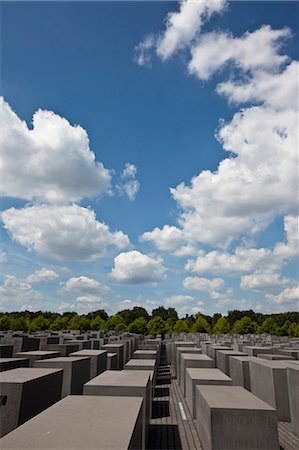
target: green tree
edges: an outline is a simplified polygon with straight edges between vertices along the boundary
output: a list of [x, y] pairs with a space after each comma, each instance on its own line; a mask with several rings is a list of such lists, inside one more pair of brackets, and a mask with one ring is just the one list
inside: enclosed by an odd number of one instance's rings
[[267, 317], [263, 322], [260, 328], [261, 333], [275, 334], [277, 330], [277, 324], [273, 317]]
[[183, 332], [188, 333], [190, 330], [189, 324], [188, 321], [189, 320], [179, 319], [175, 324], [173, 328], [173, 332], [178, 333]]
[[107, 321], [105, 326], [107, 331], [113, 330], [118, 331], [125, 331], [127, 327], [125, 321], [122, 316], [121, 316], [117, 314], [115, 315], [110, 317]]
[[165, 333], [165, 329], [166, 329], [165, 325], [165, 321], [159, 316], [155, 316], [147, 323], [148, 333], [151, 334], [155, 335], [157, 334], [161, 334]]
[[247, 316], [245, 316], [241, 319], [236, 321], [233, 326], [233, 333], [240, 334], [247, 334], [256, 333], [257, 329], [257, 323], [251, 320], [251, 318]]
[[225, 334], [229, 332], [230, 330], [230, 326], [226, 318], [224, 317], [220, 317], [217, 321], [213, 329], [213, 332], [217, 334]]
[[68, 325], [70, 330], [86, 330], [90, 329], [90, 321], [85, 317], [76, 315], [70, 320]]
[[0, 330], [3, 331], [7, 331], [12, 329], [11, 324], [11, 319], [9, 315], [5, 314], [0, 319]]
[[144, 317], [138, 317], [140, 318], [136, 318], [132, 323], [128, 325], [128, 331], [132, 333], [140, 334], [145, 335], [147, 334], [147, 323]]
[[295, 337], [299, 337], [299, 323], [292, 322], [294, 323], [291, 323], [288, 330], [288, 334], [291, 336]]
[[209, 324], [205, 318], [201, 316], [199, 316], [194, 323], [191, 328], [191, 332], [200, 332], [209, 333], [211, 329]]
[[91, 329], [97, 331], [103, 330], [105, 329], [105, 325], [106, 323], [100, 315], [98, 315], [93, 319], [91, 320], [90, 325]]
[[62, 318], [59, 314], [50, 325], [49, 329], [56, 331], [68, 329], [68, 318], [67, 316], [63, 317]]
[[132, 310], [128, 309], [126, 309], [117, 313], [118, 315], [122, 316], [125, 321], [127, 325], [131, 323], [136, 319], [142, 317], [146, 320], [146, 323], [149, 319], [149, 315], [145, 308], [139, 306], [135, 306]]
[[49, 320], [47, 320], [44, 316], [40, 314], [40, 315], [32, 320], [30, 327], [30, 331], [36, 331], [45, 330], [49, 329], [49, 324], [50, 326]]
[[167, 310], [165, 307], [161, 306], [152, 310], [152, 317], [160, 317], [165, 321], [169, 318], [173, 318], [176, 322], [178, 319], [178, 315], [175, 309], [176, 308], [169, 307]]

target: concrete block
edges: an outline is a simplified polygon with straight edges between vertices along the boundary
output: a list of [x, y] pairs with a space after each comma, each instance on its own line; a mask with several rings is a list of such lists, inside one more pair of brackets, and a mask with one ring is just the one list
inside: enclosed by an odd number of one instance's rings
[[225, 350], [229, 350], [233, 351], [234, 350], [230, 347], [229, 347], [222, 345], [214, 345], [216, 344], [208, 346], [207, 351], [207, 355], [214, 360], [214, 367], [218, 367], [217, 355], [217, 351], [220, 350], [224, 351]]
[[204, 450], [279, 450], [277, 426], [277, 416], [275, 410], [242, 387], [236, 386], [197, 386], [196, 393], [196, 402], [197, 416], [196, 425]]
[[91, 349], [92, 342], [89, 340], [78, 339], [74, 340], [69, 340], [65, 342], [68, 344], [78, 345], [78, 349], [80, 350], [85, 349]]
[[197, 354], [201, 354], [202, 352], [201, 348], [195, 347], [189, 347], [183, 346], [185, 347], [177, 347], [176, 350], [176, 355], [177, 353], [176, 360], [176, 376], [179, 383], [180, 383], [181, 369], [181, 354], [183, 353], [187, 353], [191, 354], [192, 353]]
[[13, 345], [4, 344], [0, 344], [0, 358], [12, 358], [13, 352]]
[[256, 360], [256, 357], [244, 356], [229, 356], [230, 376], [234, 386], [241, 386], [250, 391], [251, 390], [250, 386], [250, 382], [249, 361], [252, 360]]
[[295, 359], [295, 360], [299, 360], [299, 349], [282, 349], [284, 350], [279, 350], [279, 353], [282, 355], [290, 356], [291, 357]]
[[279, 421], [284, 421], [288, 422], [291, 420], [290, 415], [290, 409], [288, 387], [286, 369], [289, 363], [282, 361], [273, 361], [256, 358], [254, 362], [252, 359], [249, 363], [250, 378], [251, 386], [251, 392], [277, 410], [278, 418]]
[[205, 354], [204, 355], [195, 353], [180, 353], [180, 357], [181, 361], [180, 366], [180, 385], [184, 396], [186, 396], [186, 368], [213, 368], [213, 360]]
[[218, 362], [218, 366], [217, 367], [224, 373], [229, 376], [230, 376], [229, 357], [232, 356], [246, 356], [246, 353], [240, 352], [241, 351], [225, 350], [219, 350], [217, 353]]
[[148, 425], [151, 415], [151, 388], [150, 371], [140, 370], [132, 371], [134, 370], [125, 370], [121, 371], [107, 371], [94, 378], [84, 385], [83, 391], [84, 395], [115, 396], [124, 396], [141, 397], [144, 399], [143, 418], [143, 430], [142, 449], [145, 449], [148, 431]]
[[86, 350], [81, 350], [70, 354], [69, 356], [72, 357], [89, 357], [90, 359], [90, 374], [89, 379], [91, 379], [98, 375], [106, 370], [107, 366], [107, 352], [103, 350], [84, 349]]
[[11, 370], [16, 368], [25, 367], [29, 367], [29, 359], [25, 358], [0, 358], [0, 372], [6, 371], [7, 370]]
[[68, 356], [69, 354], [79, 350], [79, 345], [77, 344], [69, 344], [65, 343], [67, 344], [47, 344], [47, 350], [50, 351], [57, 351], [59, 352], [61, 356]]
[[117, 369], [120, 370], [123, 368], [124, 364], [124, 345], [122, 344], [114, 344], [110, 343], [102, 346], [102, 350], [106, 350], [109, 353], [116, 353], [117, 355]]
[[244, 345], [243, 350], [249, 356], [258, 356], [258, 354], [262, 354], [264, 353], [266, 354], [273, 353], [273, 347], [265, 346], [266, 347], [258, 346], [245, 346]]
[[293, 357], [285, 355], [275, 354], [258, 354], [257, 357], [262, 359], [271, 360], [288, 360], [286, 361], [292, 360], [296, 360]]
[[42, 351], [36, 350], [38, 351], [19, 352], [15, 354], [15, 357], [24, 359], [25, 358], [29, 359], [29, 367], [33, 367], [34, 362], [38, 360], [48, 359], [53, 358], [59, 357], [60, 353], [56, 351]]
[[156, 360], [157, 358], [157, 350], [135, 350], [133, 353], [132, 358], [135, 359], [149, 359]]
[[107, 356], [107, 370], [118, 370], [118, 363], [117, 354], [115, 353], [109, 353], [108, 351]]
[[299, 437], [299, 365], [294, 365], [290, 364], [287, 368], [287, 379], [289, 396], [290, 410], [290, 415], [292, 427], [294, 434]]
[[100, 450], [140, 450], [142, 446], [142, 411], [143, 399], [138, 397], [133, 398], [119, 397], [75, 396], [68, 396], [8, 435], [1, 440], [1, 449], [62, 450], [68, 449], [77, 450], [92, 450], [96, 448]]
[[62, 370], [48, 369], [24, 368], [18, 368], [6, 371], [0, 373], [0, 390], [2, 398], [6, 398], [6, 405], [1, 404], [0, 412], [0, 438], [8, 433], [34, 416], [50, 406], [61, 398], [62, 375]]
[[51, 359], [37, 361], [34, 363], [34, 367], [39, 368], [52, 368], [63, 369], [63, 377], [61, 395], [62, 398], [68, 395], [73, 394], [82, 394], [83, 390], [83, 385], [89, 380], [90, 374], [90, 361], [89, 357], [59, 357]]
[[196, 385], [219, 385], [232, 386], [232, 380], [226, 375], [218, 369], [213, 368], [211, 369], [206, 368], [202, 369], [194, 368], [186, 368], [186, 401], [188, 405], [191, 415], [195, 420], [196, 416]]

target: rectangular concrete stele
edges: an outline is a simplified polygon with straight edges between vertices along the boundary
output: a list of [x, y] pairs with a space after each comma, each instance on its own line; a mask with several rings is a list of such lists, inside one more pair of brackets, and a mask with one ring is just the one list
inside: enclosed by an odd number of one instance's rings
[[219, 350], [217, 353], [218, 366], [217, 367], [224, 373], [229, 376], [230, 376], [229, 357], [232, 356], [247, 356], [246, 353], [230, 350]]
[[179, 347], [175, 349], [177, 354], [176, 359], [176, 376], [179, 383], [180, 383], [180, 379], [181, 371], [180, 366], [181, 368], [181, 354], [184, 353], [190, 353], [201, 354], [202, 352], [201, 348], [195, 347]]
[[234, 386], [241, 386], [250, 391], [251, 390], [250, 385], [249, 361], [253, 360], [254, 362], [256, 359], [256, 357], [244, 356], [229, 356], [230, 376]]
[[47, 344], [47, 350], [50, 351], [57, 351], [59, 352], [61, 356], [68, 356], [69, 354], [79, 350], [79, 345], [77, 344]]
[[152, 359], [131, 359], [125, 364], [124, 369], [133, 370], [151, 370], [155, 371], [156, 369], [156, 361]]
[[196, 416], [196, 385], [219, 385], [232, 386], [232, 380], [226, 375], [218, 369], [213, 368], [211, 369], [206, 368], [202, 369], [194, 368], [186, 368], [186, 401], [192, 416], [195, 420]]
[[22, 449], [39, 450], [43, 449], [54, 450], [63, 450], [67, 449], [78, 450], [109, 449], [114, 450], [140, 450], [142, 446], [142, 409], [143, 399], [139, 397], [132, 398], [120, 397], [76, 396], [68, 396], [11, 433], [1, 440], [1, 450], [8, 449]]
[[233, 351], [234, 350], [230, 347], [228, 347], [221, 345], [212, 345], [208, 347], [207, 351], [207, 355], [214, 360], [214, 367], [217, 367], [218, 362], [217, 361], [217, 351], [220, 350], [224, 351], [225, 350], [229, 350]]
[[29, 367], [29, 359], [25, 358], [0, 358], [0, 372], [17, 368], [25, 367]]
[[257, 357], [254, 361], [250, 360], [249, 365], [251, 388], [251, 392], [277, 410], [278, 420], [288, 422], [290, 421], [290, 409], [288, 387], [286, 370], [290, 362], [265, 360]]
[[86, 349], [91, 349], [92, 342], [89, 340], [82, 340], [76, 339], [78, 340], [70, 340], [66, 342], [69, 344], [78, 345], [79, 350]]
[[171, 358], [171, 365], [175, 376], [177, 377], [177, 353], [176, 349], [179, 347], [184, 347], [191, 348], [196, 347], [196, 343], [194, 342], [176, 341], [172, 343]]
[[279, 350], [279, 353], [283, 355], [290, 356], [297, 360], [299, 360], [299, 349], [295, 350], [297, 349], [282, 349], [284, 350]]
[[288, 360], [286, 361], [292, 360], [296, 360], [293, 357], [285, 355], [275, 354], [258, 354], [257, 357], [262, 359], [271, 360]]
[[16, 353], [15, 357], [18, 358], [28, 358], [29, 360], [29, 367], [33, 367], [33, 363], [38, 360], [48, 359], [51, 358], [55, 358], [60, 356], [60, 353], [56, 351], [32, 351], [30, 352], [22, 352]]
[[124, 396], [143, 397], [144, 401], [143, 416], [143, 448], [145, 448], [148, 431], [148, 424], [150, 419], [151, 405], [151, 371], [139, 370], [134, 371], [132, 370], [124, 370], [122, 371], [107, 371], [94, 378], [84, 385], [83, 394], [86, 395], [113, 396]]
[[116, 353], [117, 355], [117, 369], [120, 370], [123, 368], [124, 364], [124, 345], [122, 344], [114, 344], [110, 343], [102, 346], [102, 350], [105, 350], [109, 353]]
[[273, 347], [269, 347], [253, 346], [244, 346], [242, 350], [250, 356], [257, 356], [258, 354], [267, 353], [273, 353]]
[[[61, 398], [61, 391], [63, 370], [47, 369], [23, 368], [17, 368], [0, 373], [0, 392], [2, 396], [2, 402], [0, 410], [0, 436], [5, 435], [37, 414], [50, 406]], [[6, 403], [3, 402], [5, 398]]]
[[135, 359], [149, 359], [156, 360], [157, 358], [157, 350], [140, 350], [138, 349], [133, 352], [132, 358]]
[[294, 434], [299, 437], [299, 365], [291, 364], [287, 368], [287, 379], [289, 395], [291, 424]]
[[109, 353], [108, 351], [107, 356], [107, 370], [116, 370], [118, 369], [117, 362], [118, 364], [117, 354], [115, 353]]
[[72, 357], [89, 357], [90, 359], [90, 376], [89, 378], [91, 379], [98, 375], [106, 370], [107, 366], [107, 351], [101, 350], [84, 349], [70, 354], [69, 356]]
[[196, 391], [196, 426], [204, 449], [223, 450], [279, 450], [277, 426], [277, 419], [276, 410], [243, 388], [238, 386], [197, 386]]
[[61, 396], [63, 398], [68, 395], [73, 394], [82, 394], [83, 390], [83, 386], [90, 378], [90, 361], [89, 357], [60, 357], [51, 359], [37, 361], [34, 363], [34, 367], [39, 368], [56, 368], [63, 369], [63, 376]]
[[12, 358], [13, 352], [13, 345], [4, 344], [0, 344], [0, 358]]
[[213, 360], [205, 354], [204, 355], [195, 353], [189, 353], [181, 353], [180, 356], [181, 361], [180, 366], [180, 385], [184, 396], [186, 396], [186, 368], [213, 368]]

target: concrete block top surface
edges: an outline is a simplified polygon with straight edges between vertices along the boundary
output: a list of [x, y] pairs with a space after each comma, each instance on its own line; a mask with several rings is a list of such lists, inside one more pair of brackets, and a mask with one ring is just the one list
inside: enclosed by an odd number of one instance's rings
[[26, 357], [35, 356], [46, 356], [55, 355], [59, 355], [59, 352], [55, 351], [29, 351], [27, 352], [20, 352], [16, 353], [16, 356]]
[[2, 363], [17, 362], [24, 361], [28, 361], [28, 358], [0, 358], [0, 364]]
[[31, 368], [18, 368], [5, 371], [0, 373], [0, 383], [25, 383], [29, 381], [53, 374], [54, 373], [61, 372], [61, 369]]
[[185, 347], [179, 347], [178, 346], [177, 351], [181, 353], [187, 352], [185, 353], [190, 352], [192, 353], [199, 352], [202, 350], [198, 347], [187, 347], [183, 346]]
[[114, 349], [124, 347], [124, 344], [120, 344], [110, 343], [109, 344], [105, 344], [101, 347], [105, 349], [106, 348], [116, 348]]
[[68, 363], [70, 364], [75, 363], [81, 360], [87, 359], [90, 357], [86, 356], [82, 356], [78, 357], [66, 356], [68, 357], [60, 357], [47, 359], [36, 361], [37, 364], [49, 363]]
[[192, 379], [207, 380], [224, 380], [231, 381], [231, 378], [229, 377], [218, 369], [216, 368], [187, 368], [186, 371], [190, 376]]
[[116, 450], [127, 450], [133, 433], [137, 418], [140, 413], [143, 401], [141, 397], [70, 396], [69, 396], [68, 396], [21, 426], [1, 439], [1, 449], [34, 449], [63, 450], [67, 449], [78, 450], [86, 449], [94, 450], [94, 448]]
[[181, 358], [183, 358], [185, 360], [191, 360], [208, 361], [212, 361], [212, 359], [208, 356], [204, 354], [189, 353], [187, 352], [185, 353], [181, 353]]
[[212, 386], [197, 386], [196, 388], [205, 399], [209, 406], [214, 409], [223, 409], [246, 410], [259, 410], [274, 411], [276, 410], [244, 388], [240, 386]]
[[230, 350], [219, 350], [219, 353], [226, 355], [232, 356], [236, 355], [234, 356], [246, 356], [246, 353], [238, 351]]
[[104, 350], [88, 349], [85, 349], [81, 350], [74, 352], [69, 355], [69, 357], [76, 356], [99, 356], [103, 354], [107, 354], [107, 352], [108, 351]]
[[255, 359], [250, 361], [250, 363], [258, 364], [261, 365], [266, 366], [270, 368], [277, 369], [284, 369], [289, 366], [292, 362], [293, 361], [287, 360], [270, 360], [259, 358], [255, 358]]
[[153, 368], [154, 369], [156, 365], [156, 361], [153, 359], [131, 359], [124, 365], [127, 366], [141, 366], [139, 367], [146, 366], [152, 366]]
[[97, 376], [84, 385], [88, 386], [117, 386], [139, 387], [141, 386], [146, 387], [149, 380], [151, 374], [151, 370], [125, 370], [121, 371], [107, 370], [106, 371]]
[[245, 356], [240, 356], [230, 355], [230, 358], [235, 359], [241, 361], [245, 361], [250, 362], [248, 361], [253, 361], [257, 360], [257, 357], [252, 356], [248, 356], [244, 355]]
[[156, 356], [157, 354], [157, 350], [151, 350], [143, 349], [145, 350], [141, 349], [143, 350], [138, 349], [140, 350], [135, 350], [133, 354], [140, 355], [138, 354], [143, 354]]

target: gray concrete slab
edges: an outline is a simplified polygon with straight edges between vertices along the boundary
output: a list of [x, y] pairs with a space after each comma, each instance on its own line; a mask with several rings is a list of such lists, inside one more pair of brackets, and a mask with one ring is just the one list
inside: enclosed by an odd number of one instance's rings
[[48, 359], [53, 358], [59, 357], [60, 353], [56, 351], [44, 351], [36, 350], [38, 351], [19, 352], [15, 354], [15, 357], [24, 359], [25, 358], [29, 359], [29, 367], [33, 367], [34, 362], [38, 360]]
[[0, 358], [12, 358], [13, 352], [13, 345], [4, 344], [0, 344]]
[[117, 357], [117, 369], [119, 370], [123, 369], [124, 363], [124, 344], [118, 343], [110, 343], [102, 346], [102, 350], [106, 350], [108, 354], [109, 353], [116, 353]]
[[17, 368], [25, 367], [29, 367], [29, 359], [27, 358], [0, 358], [0, 372]]
[[290, 415], [292, 427], [294, 434], [299, 437], [299, 365], [290, 364], [287, 370], [287, 379], [289, 396], [290, 410]]
[[248, 356], [256, 356], [257, 358], [258, 354], [266, 353], [265, 354], [273, 353], [273, 347], [267, 346], [264, 347], [260, 346], [244, 346], [243, 349], [244, 352], [248, 354]]
[[107, 355], [107, 370], [118, 370], [118, 360], [117, 355], [116, 353], [112, 353], [108, 352]]
[[224, 373], [229, 376], [230, 376], [230, 371], [229, 360], [230, 356], [247, 356], [246, 353], [241, 352], [232, 350], [219, 350], [217, 353], [218, 362], [218, 366], [217, 367]]
[[180, 357], [181, 361], [180, 366], [180, 385], [183, 395], [186, 396], [186, 368], [213, 368], [213, 360], [205, 354], [191, 353], [180, 353]]
[[180, 385], [181, 367], [181, 354], [183, 353], [187, 353], [192, 354], [190, 353], [198, 354], [202, 354], [202, 349], [197, 347], [193, 347], [184, 346], [180, 347], [177, 347], [176, 350], [176, 371], [175, 371], [177, 379]]
[[0, 373], [0, 390], [2, 398], [6, 398], [6, 404], [2, 404], [0, 410], [0, 438], [8, 433], [34, 416], [61, 399], [62, 374], [62, 370], [50, 369], [22, 368], [11, 369]]
[[133, 398], [117, 397], [81, 396], [68, 396], [11, 433], [4, 437], [1, 441], [1, 449], [62, 450], [70, 449], [75, 450], [140, 450], [142, 446], [142, 409], [143, 399], [138, 397]]
[[226, 375], [217, 368], [208, 369], [208, 368], [201, 369], [195, 368], [186, 368], [186, 401], [188, 405], [190, 411], [194, 420], [196, 417], [196, 385], [219, 385], [232, 386], [232, 380]]
[[69, 354], [79, 350], [79, 344], [70, 344], [64, 343], [66, 344], [47, 344], [47, 350], [50, 351], [58, 351], [62, 357], [64, 356], [68, 356]]
[[277, 416], [275, 410], [267, 404], [243, 388], [238, 386], [197, 386], [196, 391], [196, 424], [204, 450], [210, 449], [217, 450], [279, 450], [277, 426]]
[[230, 373], [230, 377], [232, 378], [233, 385], [237, 386], [241, 386], [250, 391], [250, 382], [249, 361], [251, 360], [255, 361], [256, 357], [244, 356], [229, 356]]
[[89, 378], [91, 379], [98, 375], [106, 370], [107, 366], [107, 351], [103, 350], [84, 349], [70, 354], [69, 356], [72, 357], [89, 357], [90, 359], [90, 376]]
[[296, 359], [288, 355], [272, 354], [258, 354], [257, 357], [262, 359], [271, 360], [287, 360], [287, 361], [291, 360], [295, 360]]

